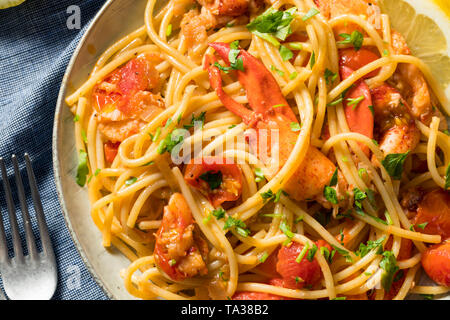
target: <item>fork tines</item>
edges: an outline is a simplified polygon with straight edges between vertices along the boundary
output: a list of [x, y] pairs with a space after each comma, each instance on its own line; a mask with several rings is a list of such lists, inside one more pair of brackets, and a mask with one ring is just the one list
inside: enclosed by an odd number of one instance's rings
[[[53, 295], [54, 289], [50, 296], [43, 297], [44, 294], [40, 293], [40, 296], [36, 296], [38, 290], [32, 287], [36, 279], [28, 279], [30, 275], [29, 271], [33, 269], [34, 276], [38, 276], [39, 272], [34, 271], [40, 268], [47, 273], [47, 278], [51, 278], [51, 286], [56, 288], [56, 266], [54, 254], [46, 223], [42, 206], [29, 154], [24, 155], [28, 180], [34, 207], [41, 241], [42, 253], [38, 252], [32, 228], [32, 224], [26, 200], [25, 192], [19, 168], [18, 158], [14, 155], [11, 156], [14, 171], [15, 179], [25, 235], [25, 239], [29, 256], [24, 256], [22, 248], [15, 207], [4, 159], [0, 157], [0, 166], [12, 238], [14, 257], [9, 260], [7, 243], [3, 218], [3, 213], [0, 212], [0, 269], [6, 293], [10, 299], [39, 299], [49, 299]], [[23, 288], [17, 286], [20, 282]], [[25, 280], [29, 281], [24, 285]]]

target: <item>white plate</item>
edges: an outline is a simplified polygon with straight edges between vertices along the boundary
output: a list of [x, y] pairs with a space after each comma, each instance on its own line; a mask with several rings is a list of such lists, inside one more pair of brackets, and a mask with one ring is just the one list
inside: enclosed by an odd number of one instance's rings
[[123, 281], [119, 276], [120, 270], [129, 265], [130, 261], [115, 249], [107, 250], [101, 245], [101, 234], [94, 224], [90, 215], [90, 206], [87, 188], [80, 188], [75, 181], [78, 158], [78, 152], [75, 148], [74, 128], [73, 117], [64, 99], [84, 82], [98, 58], [109, 46], [122, 37], [143, 25], [146, 0], [109, 0], [99, 11], [78, 45], [70, 61], [63, 79], [56, 108], [54, 123], [53, 140], [53, 157], [54, 169], [57, 191], [66, 222], [68, 228], [79, 252], [89, 270], [95, 279], [109, 297], [115, 299], [128, 299], [132, 298], [125, 289]]
[[[63, 79], [57, 103], [54, 122], [53, 141], [53, 155], [54, 171], [58, 195], [67, 226], [78, 250], [87, 267], [97, 282], [111, 299], [130, 299], [134, 298], [125, 290], [123, 281], [119, 275], [121, 270], [129, 265], [130, 261], [115, 249], [107, 250], [101, 245], [102, 241], [101, 234], [92, 221], [90, 214], [90, 205], [86, 188], [81, 188], [76, 184], [75, 179], [78, 162], [78, 152], [75, 147], [73, 115], [64, 101], [66, 96], [70, 94], [83, 83], [102, 52], [119, 39], [143, 25], [144, 11], [147, 0], [109, 0], [99, 11], [78, 45], [70, 61]], [[166, 1], [162, 0], [157, 3], [157, 8]]]

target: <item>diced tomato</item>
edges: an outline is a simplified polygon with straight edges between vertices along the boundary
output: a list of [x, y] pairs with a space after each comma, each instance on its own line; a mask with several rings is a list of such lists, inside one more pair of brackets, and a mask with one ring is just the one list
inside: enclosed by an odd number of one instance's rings
[[440, 244], [434, 245], [426, 250], [423, 254], [422, 259], [422, 265], [425, 271], [432, 280], [441, 285], [446, 286], [450, 286], [450, 240]]
[[114, 143], [110, 141], [108, 141], [108, 142], [104, 144], [104, 148], [105, 158], [108, 163], [112, 163], [117, 155], [120, 142], [116, 142]]
[[[353, 48], [343, 49], [339, 50], [340, 60], [340, 67], [344, 66], [356, 71], [357, 70], [370, 63], [380, 58], [377, 54], [370, 50], [363, 48], [357, 51]], [[380, 69], [377, 69], [364, 76], [364, 79], [373, 77], [379, 74]]]
[[[193, 159], [186, 167], [184, 177], [187, 183], [197, 188], [207, 196], [215, 208], [219, 206], [224, 202], [238, 200], [242, 191], [242, 182], [243, 178], [241, 170], [237, 164], [233, 163], [225, 163], [231, 160], [220, 157], [206, 157], [201, 159]], [[206, 178], [207, 174], [220, 177], [219, 181], [220, 185], [216, 186], [212, 189]], [[200, 164], [196, 164], [196, 162], [201, 162]]]
[[[354, 87], [349, 90], [344, 99], [344, 108], [347, 121], [350, 131], [362, 134], [372, 139], [373, 137], [374, 119], [374, 115], [369, 106], [372, 106], [372, 99], [369, 87], [367, 85], [362, 79], [356, 82]], [[353, 72], [353, 70], [343, 65], [340, 70], [342, 79], [348, 78]], [[363, 151], [367, 154], [369, 154], [369, 150], [367, 146], [361, 143], [360, 145]], [[364, 98], [356, 104], [352, 104], [351, 99], [358, 99], [362, 97]]]
[[283, 278], [285, 286], [289, 288], [303, 288], [305, 285], [310, 286], [315, 284], [320, 280], [322, 275], [320, 267], [315, 257], [310, 262], [307, 258], [308, 254], [311, 249], [308, 250], [299, 264], [296, 260], [304, 247], [303, 245], [294, 242], [287, 246], [282, 246], [278, 253], [278, 261], [276, 267], [278, 272]]
[[278, 257], [277, 259], [279, 249], [276, 249], [270, 254], [264, 262], [257, 267], [258, 270], [262, 272], [266, 275], [271, 278], [275, 278], [280, 277], [280, 276], [276, 269], [276, 265], [278, 260]]
[[[428, 234], [440, 234], [443, 240], [450, 237], [450, 192], [441, 189], [437, 189], [426, 194], [418, 206], [417, 213], [414, 219], [415, 229], [416, 231]], [[416, 226], [427, 223], [423, 230]]]

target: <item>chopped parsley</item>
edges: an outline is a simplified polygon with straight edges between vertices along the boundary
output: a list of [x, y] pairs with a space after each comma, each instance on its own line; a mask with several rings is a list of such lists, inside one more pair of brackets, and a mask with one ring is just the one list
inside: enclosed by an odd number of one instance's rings
[[332, 250], [331, 253], [328, 248], [324, 246], [320, 248], [320, 252], [328, 262], [328, 263], [332, 263], [332, 260], [336, 252], [336, 250]]
[[229, 73], [229, 71], [233, 68], [229, 67], [226, 67], [221, 65], [217, 62], [215, 62], [214, 65], [216, 67], [220, 70], [224, 72], [225, 73]]
[[424, 223], [416, 225], [417, 227], [423, 230], [424, 230], [428, 223], [429, 222], [424, 222]]
[[310, 62], [310, 67], [312, 70], [316, 62], [316, 58], [314, 50], [311, 55]]
[[365, 168], [361, 168], [358, 170], [358, 174], [360, 178], [364, 180], [366, 176], [367, 177], [368, 177], [368, 173], [366, 169]]
[[354, 110], [359, 104], [359, 103], [365, 99], [365, 97], [366, 96], [362, 95], [356, 98], [348, 98], [347, 101], [348, 101], [347, 105], [349, 106], [353, 105], [352, 110]]
[[271, 7], [263, 13], [257, 17], [247, 25], [247, 29], [256, 35], [273, 44], [278, 47], [279, 43], [276, 38], [283, 41], [289, 36], [292, 32], [290, 25], [295, 16], [297, 9], [293, 7], [285, 11], [280, 11]]
[[328, 201], [333, 204], [337, 205], [338, 204], [338, 200], [336, 190], [333, 188], [329, 186], [325, 186], [323, 193], [323, 194], [327, 201]]
[[279, 49], [280, 55], [283, 61], [287, 61], [293, 58], [293, 52], [289, 49], [283, 45], [281, 45]]
[[281, 70], [277, 69], [275, 66], [271, 65], [271, 67], [270, 67], [272, 71], [275, 71], [279, 76], [283, 77], [285, 73]]
[[301, 263], [302, 260], [306, 254], [309, 248], [309, 244], [308, 241], [302, 249], [300, 253], [297, 257], [295, 261], [298, 263]]
[[345, 258], [346, 262], [350, 262], [349, 263], [353, 262], [353, 261], [349, 253], [349, 252], [334, 245], [330, 245], [336, 250], [336, 252], [340, 254]]
[[137, 177], [131, 177], [125, 181], [125, 185], [129, 186], [130, 185], [134, 184], [137, 180]]
[[169, 37], [170, 37], [170, 36], [172, 33], [172, 24], [169, 24], [167, 27], [166, 32], [166, 36]]
[[432, 294], [420, 294], [421, 297], [425, 300], [432, 300], [434, 299], [434, 295]]
[[318, 248], [316, 244], [313, 244], [312, 248], [308, 251], [307, 258], [308, 261], [311, 262], [312, 262], [316, 253], [318, 249]]
[[175, 259], [171, 259], [169, 262], [169, 264], [171, 267], [175, 265], [176, 265], [177, 261]]
[[333, 174], [330, 180], [329, 186], [336, 186], [338, 182], [338, 170], [337, 167]]
[[375, 114], [374, 109], [374, 106], [373, 105], [369, 105], [368, 107], [374, 117]]
[[79, 154], [78, 161], [78, 165], [76, 179], [77, 184], [82, 187], [86, 184], [86, 177], [89, 172], [88, 165], [87, 166], [88, 160], [87, 162], [88, 157], [86, 152], [80, 149]]
[[81, 132], [82, 138], [83, 140], [87, 145], [88, 141], [87, 136], [85, 130], [82, 129]]
[[224, 209], [222, 208], [218, 208], [211, 211], [211, 214], [215, 217], [216, 217], [217, 220], [219, 220], [225, 217], [225, 213], [226, 213]]
[[373, 241], [369, 240], [366, 245], [362, 243], [360, 243], [359, 249], [355, 252], [356, 255], [361, 257], [361, 258], [365, 256], [371, 251], [378, 248], [377, 253], [377, 254], [381, 254], [383, 249], [382, 244], [386, 238], [385, 236], [375, 241]]
[[239, 41], [237, 40], [233, 41], [230, 45], [230, 51], [228, 57], [228, 59], [230, 63], [230, 67], [235, 70], [239, 70], [244, 71], [243, 62], [242, 58], [238, 58], [239, 53], [240, 55], [239, 45]]
[[382, 164], [385, 168], [390, 176], [395, 180], [400, 180], [402, 175], [403, 169], [403, 165], [410, 151], [409, 151], [405, 153], [393, 154], [389, 154], [382, 160]]
[[285, 234], [288, 239], [290, 240], [294, 237], [294, 233], [290, 230], [290, 228], [287, 224], [285, 220], [281, 221], [281, 222], [279, 227], [281, 231]]
[[267, 252], [264, 252], [259, 258], [258, 260], [262, 263], [264, 263], [268, 257], [269, 256]]
[[302, 18], [303, 21], [306, 21], [318, 14], [321, 12], [317, 9], [318, 8], [312, 7]]
[[223, 228], [225, 230], [233, 228], [237, 233], [243, 237], [247, 237], [250, 233], [250, 232], [247, 228], [246, 224], [242, 221], [237, 219], [232, 218], [234, 217], [229, 216], [227, 220], [226, 219], [225, 224]]
[[292, 80], [294, 80], [297, 76], [298, 75], [297, 71], [292, 72], [289, 76], [289, 79]]
[[175, 130], [168, 134], [160, 143], [157, 149], [158, 154], [162, 154], [166, 152], [171, 153], [175, 147], [181, 144], [184, 140], [183, 129], [175, 129]]
[[276, 203], [277, 202], [280, 200], [281, 194], [287, 195], [288, 194], [281, 189], [280, 190], [279, 189], [275, 195], [271, 189], [269, 189], [269, 190], [263, 193], [260, 193], [260, 195], [263, 199], [265, 203], [266, 202], [272, 200]]
[[387, 224], [389, 225], [393, 225], [393, 222], [388, 211], [386, 210], [384, 214], [386, 219]]
[[203, 124], [204, 126], [206, 112], [204, 111], [203, 113], [202, 111], [198, 117], [195, 117], [195, 115], [192, 115], [191, 123], [189, 124], [184, 125], [184, 128], [187, 130], [194, 127], [196, 123], [200, 123], [201, 124], [200, 128], [203, 128]]
[[210, 189], [213, 190], [218, 189], [222, 183], [222, 172], [220, 171], [216, 171], [210, 170], [200, 175], [199, 178], [204, 181], [208, 184]]
[[73, 119], [73, 122], [78, 122], [79, 120], [79, 116], [80, 115], [76, 114]]
[[264, 180], [265, 178], [265, 177], [263, 173], [261, 168], [254, 168], [254, 172], [256, 177], [255, 180], [255, 182], [260, 182]]
[[338, 75], [338, 74], [333, 72], [327, 68], [326, 67], [324, 74], [326, 82], [326, 84], [328, 84], [333, 83], [336, 79]]
[[153, 135], [149, 133], [149, 135], [152, 141], [153, 142], [157, 141], [160, 136], [161, 132], [161, 127], [158, 127], [156, 130], [154, 135]]
[[303, 46], [301, 42], [288, 42], [290, 43], [286, 43], [286, 44], [290, 49], [295, 50], [302, 50], [303, 48]]
[[392, 251], [385, 251], [381, 254], [383, 255], [383, 259], [381, 261], [379, 265], [384, 271], [381, 278], [381, 283], [383, 287], [386, 291], [390, 290], [392, 285], [395, 273], [399, 270], [396, 259]]
[[345, 40], [337, 42], [339, 44], [352, 44], [356, 51], [360, 50], [363, 44], [364, 37], [362, 33], [356, 30], [351, 34], [343, 33], [338, 35], [344, 39]]
[[291, 131], [296, 132], [301, 131], [301, 125], [299, 123], [295, 122], [291, 122], [290, 125]]

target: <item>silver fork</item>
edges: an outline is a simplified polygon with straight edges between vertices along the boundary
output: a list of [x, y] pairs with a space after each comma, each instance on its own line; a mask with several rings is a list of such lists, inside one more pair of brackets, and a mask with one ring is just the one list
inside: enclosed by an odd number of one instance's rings
[[0, 158], [0, 166], [12, 235], [14, 254], [13, 258], [9, 258], [2, 215], [0, 212], [0, 271], [5, 291], [9, 299], [14, 300], [50, 300], [56, 290], [57, 280], [57, 268], [53, 249], [49, 235], [37, 186], [29, 155], [25, 153], [24, 157], [26, 165], [26, 169], [40, 234], [42, 248], [42, 252], [38, 252], [32, 230], [32, 227], [21, 176], [20, 174], [18, 161], [15, 155], [11, 156], [15, 174], [15, 180], [17, 188], [25, 233], [25, 237], [28, 250], [28, 255], [24, 257], [22, 248], [13, 200], [6, 169], [3, 158]]

